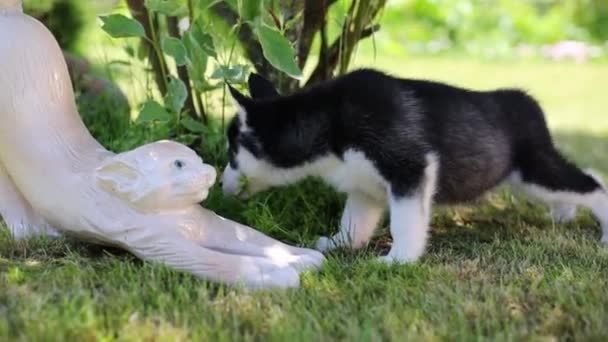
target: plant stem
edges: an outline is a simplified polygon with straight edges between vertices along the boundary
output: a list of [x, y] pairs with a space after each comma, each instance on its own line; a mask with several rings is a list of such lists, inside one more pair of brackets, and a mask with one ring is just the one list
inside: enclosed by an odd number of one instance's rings
[[165, 81], [163, 80], [163, 76], [161, 72], [161, 63], [166, 69], [166, 64], [163, 60], [158, 58], [158, 54], [154, 46], [153, 41], [148, 38], [153, 36], [153, 31], [150, 25], [150, 14], [144, 5], [144, 0], [126, 0], [129, 9], [134, 19], [136, 19], [144, 28], [146, 36], [141, 42], [146, 48], [148, 57], [154, 73], [156, 84], [161, 94], [165, 94], [167, 90]]
[[194, 20], [194, 9], [193, 2], [192, 0], [188, 0], [187, 2], [189, 15], [188, 17], [189, 19], [189, 23], [190, 27], [192, 27]]
[[[226, 90], [226, 86], [223, 87], [222, 102], [221, 128], [223, 132], [225, 128], [225, 108]], [[229, 53], [228, 58], [226, 65], [230, 65], [234, 51], [236, 46], [237, 39], [236, 36], [233, 40]], [[239, 29], [242, 24], [241, 18], [239, 17], [235, 26], [234, 27], [235, 32], [238, 32]], [[227, 83], [225, 79], [224, 81], [226, 83]]]
[[[189, 114], [192, 118], [196, 119], [198, 118], [198, 114], [194, 105], [193, 95], [192, 87], [191, 87], [189, 74], [187, 68], [184, 64], [183, 66], [177, 66], [177, 73], [179, 78], [184, 84], [186, 88], [187, 96], [185, 104], [185, 107]], [[180, 39], [181, 37], [179, 31], [177, 17], [167, 17], [167, 24], [169, 35], [175, 38]]]
[[160, 62], [160, 69], [165, 89], [168, 89], [168, 82], [166, 66], [166, 62], [163, 54], [160, 48], [160, 44], [158, 38], [156, 34], [156, 29], [153, 22], [152, 17], [153, 13], [149, 13], [148, 17], [148, 21], [151, 29], [151, 44], [155, 51]]
[[225, 111], [226, 103], [225, 105], [226, 93], [226, 89], [227, 85], [225, 84], [223, 88], [222, 86], [222, 105], [221, 124], [221, 131], [224, 132], [225, 132]]
[[201, 94], [195, 91], [194, 89], [196, 103], [199, 109], [203, 123], [207, 125], [208, 121], [206, 113], [202, 99]]

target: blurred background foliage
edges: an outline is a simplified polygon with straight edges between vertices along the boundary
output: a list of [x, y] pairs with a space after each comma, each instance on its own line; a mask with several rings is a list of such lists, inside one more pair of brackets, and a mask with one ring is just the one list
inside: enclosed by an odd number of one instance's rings
[[[107, 146], [119, 150], [157, 138], [172, 138], [200, 148], [203, 136], [208, 143], [222, 138], [221, 129], [203, 121], [205, 113], [223, 119], [227, 104], [224, 83], [242, 84], [248, 73], [255, 70], [267, 76], [286, 91], [343, 73], [357, 56], [369, 60], [379, 56], [397, 56], [401, 65], [408, 65], [407, 56], [431, 56], [485, 60], [504, 59], [573, 60], [580, 63], [608, 59], [608, 0], [262, 0], [25, 0], [24, 11], [43, 22], [53, 33], [64, 50], [74, 83], [81, 115], [94, 136]], [[168, 82], [159, 81], [159, 69], [153, 64], [159, 55], [138, 38], [114, 39], [101, 29], [103, 17], [120, 14], [132, 18], [138, 3], [150, 7], [156, 29], [164, 37], [181, 39], [172, 50], [165, 50], [158, 35], [155, 40], [167, 73], [175, 86], [167, 88]], [[270, 62], [266, 54], [260, 59], [259, 36], [260, 23], [281, 34], [294, 50], [296, 69], [302, 69], [302, 78], [294, 78]], [[194, 20], [202, 30], [197, 37], [211, 37], [210, 44], [201, 47], [195, 55], [191, 54], [188, 38], [191, 28], [185, 19]], [[322, 15], [325, 29], [315, 28], [308, 39], [304, 28], [317, 18], [312, 14], [302, 13], [311, 4], [326, 8]], [[166, 125], [156, 122], [133, 126], [133, 122], [146, 109], [149, 118], [176, 114], [177, 124]], [[358, 17], [355, 7], [377, 10], [364, 18], [356, 35], [346, 35]], [[185, 77], [176, 64], [175, 53], [184, 48], [189, 60], [181, 68], [189, 71]], [[338, 45], [338, 59], [329, 67], [323, 68], [324, 54], [331, 57], [333, 45]], [[285, 67], [289, 62], [284, 49], [275, 55]], [[241, 34], [249, 28], [254, 44], [248, 44]], [[172, 6], [177, 6], [176, 21], [171, 19]], [[206, 14], [211, 5], [215, 16]], [[351, 42], [347, 49], [342, 41]]]
[[[388, 0], [381, 17], [382, 29], [374, 35], [379, 47], [395, 51], [419, 54], [455, 53], [484, 57], [514, 57], [522, 45], [539, 46], [556, 43], [565, 40], [573, 40], [586, 42], [606, 51], [608, 39], [608, 1], [604, 0]], [[86, 46], [78, 45], [87, 41], [87, 33], [99, 26], [95, 18], [98, 14], [107, 13], [125, 4], [119, 0], [24, 0], [25, 10], [45, 23], [55, 35], [62, 46], [68, 51], [85, 54]], [[333, 37], [338, 35], [350, 1], [339, 0], [331, 7], [329, 15], [328, 36]]]
[[604, 0], [392, 0], [389, 4], [382, 20], [383, 30], [386, 34], [387, 45], [397, 45], [406, 50], [417, 53], [435, 53], [445, 50], [458, 51], [476, 55], [506, 55], [514, 53], [514, 48], [521, 44], [534, 45], [552, 44], [562, 40], [572, 40], [585, 41], [603, 46], [608, 39], [608, 1]]
[[[388, 46], [400, 46], [407, 51], [419, 53], [434, 53], [444, 49], [459, 49], [463, 52], [476, 54], [482, 46], [499, 49], [506, 47], [513, 48], [519, 44], [549, 44], [564, 40], [575, 40], [584, 41], [603, 46], [608, 39], [608, 1], [604, 0], [389, 0], [381, 18], [382, 30], [377, 33], [378, 38]], [[24, 0], [24, 10], [45, 23], [55, 35], [62, 46], [67, 50], [76, 52], [80, 49], [77, 44], [84, 39], [83, 33], [89, 26], [98, 26], [94, 19], [97, 13], [104, 13], [121, 4], [119, 0]], [[340, 27], [338, 24], [345, 15], [349, 1], [341, 0], [331, 8], [330, 32], [335, 36]]]

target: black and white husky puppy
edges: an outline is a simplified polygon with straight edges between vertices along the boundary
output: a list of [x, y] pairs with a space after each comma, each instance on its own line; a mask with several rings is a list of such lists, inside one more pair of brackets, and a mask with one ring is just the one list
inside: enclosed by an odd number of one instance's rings
[[299, 91], [289, 96], [280, 96], [269, 82], [254, 73], [249, 80], [250, 99], [231, 87], [239, 111], [228, 128], [229, 163], [223, 174], [223, 191], [227, 194], [238, 193], [241, 177], [247, 177], [244, 195], [250, 195], [270, 187], [291, 183], [308, 176], [318, 176], [348, 196], [339, 232], [331, 238], [321, 237], [316, 244], [321, 251], [343, 246], [357, 248], [366, 245], [388, 204], [390, 212], [390, 227], [393, 243], [388, 255], [381, 258], [386, 261], [408, 262], [417, 260], [424, 252], [428, 234], [432, 203], [449, 204], [471, 201], [505, 180], [549, 204], [556, 219], [573, 219], [578, 205], [590, 208], [602, 227], [602, 241], [608, 244], [608, 193], [598, 178], [569, 162], [556, 150], [539, 104], [523, 91], [512, 89], [489, 91], [473, 91], [435, 82], [395, 78], [374, 70], [363, 69]]

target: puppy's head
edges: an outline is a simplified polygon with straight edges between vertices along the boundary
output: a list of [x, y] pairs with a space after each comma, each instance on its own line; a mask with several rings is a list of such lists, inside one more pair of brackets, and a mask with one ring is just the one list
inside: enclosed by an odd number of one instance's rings
[[222, 180], [222, 188], [225, 195], [237, 195], [242, 198], [247, 197], [275, 185], [273, 180], [274, 174], [274, 167], [266, 160], [267, 152], [260, 138], [260, 130], [269, 128], [267, 122], [272, 115], [268, 111], [272, 109], [267, 106], [260, 106], [261, 100], [276, 98], [280, 96], [272, 84], [267, 80], [256, 74], [251, 74], [248, 81], [248, 85], [251, 98], [242, 94], [234, 88], [229, 86], [231, 94], [237, 108], [237, 114], [229, 124], [227, 133], [229, 162], [224, 170]]
[[146, 212], [179, 209], [201, 202], [207, 197], [209, 188], [215, 183], [216, 171], [212, 166], [205, 164], [202, 160], [194, 151], [183, 145], [172, 141], [159, 141], [122, 153], [118, 154], [103, 161], [97, 169], [95, 174], [97, 183], [100, 188], [127, 202], [138, 210]]

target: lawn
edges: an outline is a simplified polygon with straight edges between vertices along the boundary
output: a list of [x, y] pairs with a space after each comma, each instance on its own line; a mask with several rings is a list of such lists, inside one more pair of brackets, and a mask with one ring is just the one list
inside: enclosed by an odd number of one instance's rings
[[[49, 340], [53, 341], [126, 340], [166, 341], [185, 340], [214, 341], [252, 340], [261, 341], [372, 340], [547, 340], [551, 339], [602, 340], [608, 338], [608, 249], [599, 245], [599, 227], [586, 211], [581, 211], [576, 222], [560, 225], [549, 220], [543, 207], [501, 188], [475, 206], [436, 209], [428, 253], [416, 265], [388, 266], [373, 262], [376, 256], [387, 249], [386, 222], [371, 247], [358, 253], [342, 252], [332, 254], [320, 273], [304, 274], [301, 289], [278, 292], [250, 292], [222, 287], [160, 266], [141, 262], [128, 254], [66, 239], [52, 241], [42, 239], [14, 244], [4, 229], [0, 238], [0, 340]], [[517, 62], [483, 62], [462, 58], [410, 58], [386, 55], [378, 59], [358, 58], [357, 65], [371, 65], [401, 76], [430, 78], [482, 89], [503, 86], [522, 86], [540, 99], [558, 144], [566, 154], [584, 167], [592, 167], [608, 177], [608, 63], [577, 66], [565, 63]], [[266, 192], [246, 201], [223, 198], [216, 188], [204, 205], [225, 216], [246, 223], [282, 240], [310, 246], [318, 235], [335, 232], [344, 198], [313, 179], [298, 185]], [[219, 162], [226, 157], [217, 156], [210, 159]]]

